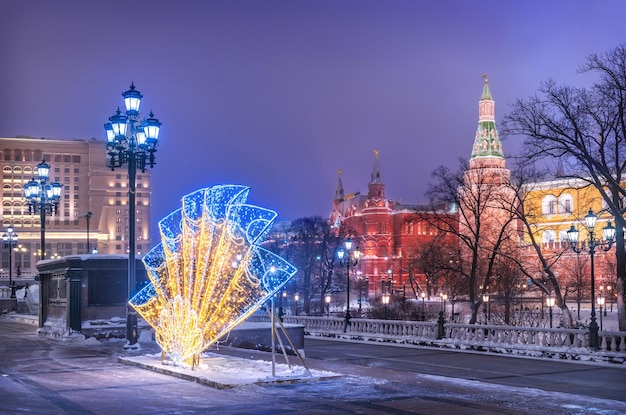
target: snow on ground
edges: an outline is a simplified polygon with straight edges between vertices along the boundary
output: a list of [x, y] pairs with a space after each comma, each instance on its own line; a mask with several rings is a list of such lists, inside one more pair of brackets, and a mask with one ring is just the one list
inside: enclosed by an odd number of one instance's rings
[[302, 366], [276, 363], [272, 372], [272, 362], [261, 360], [251, 360], [234, 357], [228, 357], [210, 352], [202, 354], [200, 365], [194, 368], [173, 366], [170, 361], [162, 362], [160, 353], [156, 354], [133, 357], [120, 357], [121, 361], [156, 371], [194, 380], [198, 382], [222, 389], [250, 384], [263, 385], [294, 382], [304, 382], [324, 380], [340, 377], [340, 374], [326, 371], [310, 370]]

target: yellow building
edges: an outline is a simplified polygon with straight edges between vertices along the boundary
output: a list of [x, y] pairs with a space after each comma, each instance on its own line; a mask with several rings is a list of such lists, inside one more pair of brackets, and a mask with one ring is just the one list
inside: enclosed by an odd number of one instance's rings
[[[50, 181], [59, 183], [63, 186], [58, 211], [55, 215], [46, 215], [45, 252], [46, 259], [71, 255], [91, 253], [95, 248], [99, 254], [126, 254], [128, 250], [128, 175], [124, 167], [112, 172], [107, 166], [106, 142], [94, 139], [54, 140], [42, 138], [21, 137], [17, 138], [0, 138], [1, 167], [3, 174], [2, 205], [1, 220], [3, 233], [11, 226], [18, 235], [18, 248], [13, 253], [12, 263], [13, 278], [17, 277], [18, 266], [21, 276], [32, 276], [35, 272], [35, 264], [40, 258], [40, 214], [30, 214], [22, 187], [37, 175], [36, 166], [44, 159], [50, 166]], [[136, 255], [142, 255], [151, 248], [150, 234], [151, 180], [149, 171], [137, 174], [136, 213]], [[2, 249], [0, 278], [8, 280], [9, 260], [8, 248]], [[88, 211], [92, 213], [88, 223], [85, 215]], [[89, 224], [89, 242], [87, 233]]]
[[529, 222], [533, 224], [533, 233], [537, 242], [541, 242], [547, 247], [552, 245], [556, 247], [570, 242], [566, 232], [573, 226], [581, 232], [579, 239], [588, 238], [587, 229], [583, 218], [591, 209], [598, 217], [594, 235], [597, 239], [601, 237], [602, 228], [609, 222], [613, 222], [611, 214], [606, 212], [606, 207], [600, 194], [596, 188], [581, 180], [563, 179], [530, 184], [525, 187], [524, 211]]

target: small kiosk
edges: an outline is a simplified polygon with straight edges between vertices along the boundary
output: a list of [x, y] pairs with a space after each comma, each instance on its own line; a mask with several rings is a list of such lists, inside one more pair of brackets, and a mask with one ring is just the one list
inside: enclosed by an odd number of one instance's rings
[[[124, 255], [73, 255], [51, 260], [40, 261], [37, 265], [40, 286], [39, 311], [39, 333], [54, 337], [67, 336], [76, 332], [82, 332], [98, 325], [91, 322], [101, 322], [119, 319], [121, 321], [119, 329], [121, 338], [125, 335], [126, 306], [128, 299], [128, 256]], [[136, 293], [147, 280], [145, 268], [140, 260], [136, 260]]]

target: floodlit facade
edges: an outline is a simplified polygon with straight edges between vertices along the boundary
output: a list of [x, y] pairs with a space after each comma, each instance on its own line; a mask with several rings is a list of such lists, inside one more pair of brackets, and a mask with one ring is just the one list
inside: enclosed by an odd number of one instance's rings
[[[453, 217], [457, 215], [452, 208], [448, 209], [435, 210], [429, 205], [404, 204], [387, 198], [385, 194], [385, 185], [381, 178], [379, 163], [379, 152], [375, 151], [375, 159], [367, 194], [353, 193], [345, 195], [340, 170], [330, 221], [332, 227], [338, 232], [350, 236], [361, 252], [360, 260], [356, 267], [356, 287], [366, 298], [379, 296], [386, 292], [402, 295], [408, 298], [414, 298], [418, 295], [417, 288], [426, 289], [423, 276], [414, 274], [415, 264], [422, 248], [443, 235], [431, 224], [438, 216]], [[455, 242], [450, 234], [440, 239], [438, 243], [450, 245], [450, 251], [456, 251]]]
[[[18, 235], [18, 246], [13, 253], [13, 277], [31, 277], [36, 273], [35, 264], [41, 258], [40, 233], [40, 214], [30, 214], [22, 187], [37, 175], [37, 165], [44, 159], [50, 166], [50, 181], [60, 183], [63, 187], [57, 215], [46, 215], [45, 250], [46, 259], [95, 252], [106, 254], [126, 254], [128, 249], [128, 203], [127, 174], [123, 171], [112, 172], [106, 165], [107, 152], [105, 142], [94, 139], [55, 140], [42, 138], [20, 137], [16, 138], [0, 138], [0, 155], [3, 175], [2, 188], [2, 229], [4, 233], [10, 225]], [[150, 248], [151, 243], [149, 231], [151, 198], [151, 178], [149, 172], [137, 173], [136, 239], [137, 255], [144, 255]], [[1, 249], [1, 276], [8, 279], [9, 261], [8, 249]], [[88, 212], [93, 212], [88, 222], [85, 216]]]

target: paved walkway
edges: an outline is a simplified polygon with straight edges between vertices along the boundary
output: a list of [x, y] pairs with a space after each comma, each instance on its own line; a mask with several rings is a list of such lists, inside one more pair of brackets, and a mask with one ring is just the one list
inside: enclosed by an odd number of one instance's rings
[[[305, 383], [268, 386], [246, 385], [226, 390], [219, 390], [194, 382], [119, 363], [117, 356], [137, 356], [159, 353], [155, 344], [145, 344], [140, 351], [126, 352], [122, 349], [123, 342], [97, 342], [92, 340], [74, 343], [64, 343], [36, 336], [33, 326], [0, 318], [0, 414], [122, 414], [190, 415], [214, 413], [237, 414], [468, 414], [603, 414], [614, 415], [626, 413], [625, 400], [588, 394], [565, 393], [568, 384], [578, 383], [581, 390], [605, 389], [612, 383], [616, 391], [622, 390], [626, 379], [626, 370], [570, 363], [562, 367], [559, 363], [506, 358], [517, 368], [512, 374], [503, 369], [507, 364], [485, 355], [475, 355], [485, 360], [474, 361], [471, 354], [452, 352], [448, 356], [436, 350], [306, 339], [307, 365], [312, 369], [329, 370], [343, 374], [343, 378]], [[267, 361], [272, 354], [241, 349], [219, 348], [211, 352], [258, 361]]]

